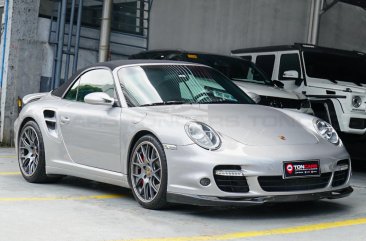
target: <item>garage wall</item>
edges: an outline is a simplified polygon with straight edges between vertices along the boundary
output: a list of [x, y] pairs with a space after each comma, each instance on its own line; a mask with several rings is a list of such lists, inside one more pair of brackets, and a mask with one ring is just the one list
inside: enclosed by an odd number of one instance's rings
[[356, 50], [366, 52], [366, 10], [362, 9], [362, 8], [342, 3], [339, 3], [332, 8], [322, 16], [320, 27], [319, 42], [320, 45], [344, 49], [352, 50]]
[[297, 42], [304, 42], [307, 34], [308, 15], [311, 1], [299, 0], [183, 0], [154, 0], [151, 16], [151, 24], [150, 49], [173, 48], [177, 48], [189, 50], [198, 50], [228, 54], [232, 49], [265, 45], [290, 44]]

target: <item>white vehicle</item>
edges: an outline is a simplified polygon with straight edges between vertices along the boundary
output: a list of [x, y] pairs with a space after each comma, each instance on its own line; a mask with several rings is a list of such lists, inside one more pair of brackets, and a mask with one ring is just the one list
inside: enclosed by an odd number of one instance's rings
[[150, 51], [146, 51], [130, 56], [129, 59], [155, 59], [174, 60], [190, 62], [204, 64], [216, 69], [223, 73], [228, 77], [252, 98], [258, 104], [279, 108], [291, 109], [292, 110], [309, 114], [313, 114], [311, 107], [310, 102], [306, 96], [300, 93], [283, 89], [283, 84], [278, 81], [272, 81], [259, 69], [251, 62], [239, 58], [221, 55], [206, 53], [182, 51], [183, 50], [152, 50]]
[[285, 89], [290, 90], [307, 95], [310, 99], [314, 114], [330, 123], [339, 131], [349, 134], [355, 134], [361, 137], [366, 131], [366, 54], [361, 52], [341, 50], [321, 47], [305, 44], [295, 44], [293, 45], [264, 47], [233, 50], [232, 54], [253, 62], [275, 81], [281, 81], [284, 85]]

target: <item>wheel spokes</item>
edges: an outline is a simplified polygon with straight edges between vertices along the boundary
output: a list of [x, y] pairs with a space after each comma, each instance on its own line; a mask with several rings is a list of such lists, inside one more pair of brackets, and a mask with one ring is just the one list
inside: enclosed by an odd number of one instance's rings
[[142, 201], [149, 201], [153, 200], [159, 191], [160, 187], [161, 179], [161, 162], [159, 154], [157, 150], [153, 144], [149, 142], [143, 142], [136, 148], [132, 158], [131, 169], [131, 176], [132, 186], [139, 197]]
[[39, 161], [39, 142], [37, 134], [34, 128], [33, 128], [29, 126], [24, 129], [22, 133], [20, 138], [19, 149], [19, 155], [20, 166], [22, 170], [25, 175], [33, 175], [37, 168]]

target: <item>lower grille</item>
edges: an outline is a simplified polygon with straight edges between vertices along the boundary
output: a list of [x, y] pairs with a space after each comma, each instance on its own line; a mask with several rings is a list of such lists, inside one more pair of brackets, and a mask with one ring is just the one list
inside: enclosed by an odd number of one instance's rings
[[365, 129], [366, 127], [366, 119], [355, 118], [351, 118], [350, 120], [349, 127], [353, 129]]
[[345, 169], [341, 170], [335, 172], [334, 175], [332, 183], [332, 187], [340, 186], [346, 183], [347, 179], [348, 179], [350, 164], [349, 160], [345, 159], [346, 160], [341, 160], [337, 162], [337, 166], [339, 167], [343, 167]]
[[344, 184], [345, 184], [346, 180], [347, 182], [349, 170], [343, 170], [341, 171], [336, 171], [334, 174], [333, 180], [332, 183], [332, 187], [340, 186]]
[[[246, 179], [245, 176], [233, 176], [227, 175], [233, 170], [241, 170], [241, 166], [216, 166], [214, 170], [214, 177], [216, 184], [220, 190], [227, 192], [238, 193], [245, 193], [249, 192], [249, 187]], [[220, 175], [216, 174], [216, 171], [222, 171], [222, 173], [228, 173], [225, 175]]]
[[281, 176], [262, 176], [258, 177], [258, 181], [261, 187], [264, 191], [271, 192], [280, 192], [293, 191], [310, 190], [324, 188], [328, 185], [331, 177], [332, 173], [324, 173], [319, 177], [313, 177], [299, 178], [285, 179]]
[[297, 109], [301, 109], [302, 105], [302, 101], [297, 99], [292, 99], [273, 97], [265, 96], [261, 96], [261, 100], [259, 104], [270, 106], [277, 108], [284, 108]]

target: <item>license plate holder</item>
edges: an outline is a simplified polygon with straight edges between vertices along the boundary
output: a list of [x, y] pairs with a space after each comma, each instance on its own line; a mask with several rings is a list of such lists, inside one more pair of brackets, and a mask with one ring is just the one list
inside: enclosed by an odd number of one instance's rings
[[319, 177], [321, 173], [320, 172], [320, 161], [318, 160], [310, 160], [308, 161], [287, 161], [283, 162], [283, 177], [284, 179], [293, 178], [298, 178], [315, 177]]

